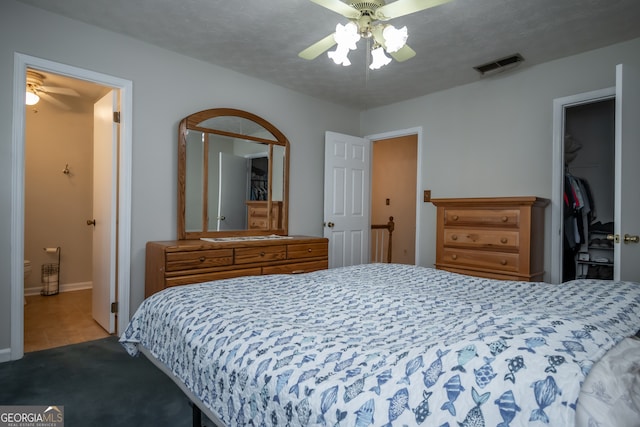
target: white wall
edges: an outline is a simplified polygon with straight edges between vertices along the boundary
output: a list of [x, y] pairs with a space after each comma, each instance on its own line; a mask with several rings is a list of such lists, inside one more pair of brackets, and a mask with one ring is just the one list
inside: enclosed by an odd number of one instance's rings
[[[422, 126], [424, 142], [421, 161], [422, 179], [419, 190], [431, 189], [433, 198], [535, 195], [551, 199], [552, 193], [552, 122], [553, 99], [614, 86], [616, 64], [628, 62], [640, 63], [640, 38], [628, 42], [527, 68], [517, 69], [472, 83], [400, 103], [361, 112], [362, 134], [367, 135]], [[419, 240], [420, 244], [420, 265], [431, 266], [435, 263], [435, 237], [436, 209], [430, 204], [423, 205]], [[546, 210], [545, 255], [545, 281], [550, 279], [550, 222], [551, 205]]]
[[247, 110], [268, 120], [283, 132], [291, 143], [290, 196], [290, 218], [289, 229], [292, 234], [322, 235], [322, 211], [324, 133], [327, 129], [350, 134], [359, 134], [359, 116], [357, 111], [314, 99], [280, 87], [161, 49], [139, 41], [8, 0], [3, 0], [0, 15], [0, 201], [0, 328], [0, 351], [10, 347], [11, 315], [11, 278], [10, 269], [11, 237], [12, 141], [13, 69], [15, 52], [98, 72], [133, 81], [133, 149], [131, 275], [131, 310], [136, 309], [144, 296], [144, 249], [146, 241], [176, 238], [176, 212], [177, 134], [179, 121], [188, 114], [209, 108], [228, 107]]
[[[133, 174], [131, 303], [132, 311], [142, 302], [144, 291], [144, 244], [150, 240], [173, 239], [176, 233], [176, 155], [177, 125], [181, 118], [195, 111], [222, 106], [244, 109], [263, 117], [282, 130], [291, 142], [290, 213], [290, 234], [322, 235], [322, 213], [324, 132], [328, 130], [355, 135], [369, 135], [422, 126], [425, 144], [421, 161], [423, 182], [422, 189], [431, 189], [434, 197], [533, 195], [551, 198], [552, 124], [552, 103], [555, 98], [612, 86], [615, 80], [614, 66], [619, 62], [640, 61], [640, 39], [533, 67], [521, 69], [409, 101], [362, 112], [319, 101], [273, 85], [166, 51], [138, 41], [7, 0], [3, 0], [0, 18], [0, 201], [0, 303], [0, 351], [10, 346], [10, 267], [11, 205], [11, 162], [13, 55], [17, 52], [103, 73], [133, 81]], [[430, 204], [423, 209], [420, 237], [420, 265], [432, 265], [435, 259], [435, 209]], [[547, 208], [547, 221], [545, 270], [549, 270], [549, 213]]]

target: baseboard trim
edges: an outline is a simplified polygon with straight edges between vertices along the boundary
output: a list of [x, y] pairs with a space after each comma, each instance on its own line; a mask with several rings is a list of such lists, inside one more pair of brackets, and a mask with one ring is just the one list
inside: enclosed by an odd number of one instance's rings
[[[81, 290], [92, 289], [92, 282], [91, 281], [87, 282], [80, 282], [76, 283], [64, 284], [60, 285], [59, 292], [68, 292]], [[24, 295], [29, 296], [40, 295], [42, 287], [30, 287], [24, 289]]]
[[0, 363], [2, 363], [7, 362], [11, 360], [11, 350], [9, 349], [0, 349]]

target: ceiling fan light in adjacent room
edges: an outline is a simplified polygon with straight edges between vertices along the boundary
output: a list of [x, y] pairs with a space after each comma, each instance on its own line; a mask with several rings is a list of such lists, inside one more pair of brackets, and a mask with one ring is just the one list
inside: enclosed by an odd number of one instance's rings
[[372, 70], [376, 70], [390, 63], [391, 62], [391, 58], [385, 55], [384, 49], [380, 46], [374, 48], [371, 52], [372, 57], [372, 61], [369, 67]]
[[40, 99], [40, 97], [32, 91], [26, 91], [26, 96], [25, 101], [26, 105], [34, 105], [38, 103]]
[[385, 41], [385, 45], [387, 52], [392, 53], [397, 51], [405, 45], [408, 38], [408, 31], [406, 26], [399, 29], [397, 29], [391, 25], [389, 25], [384, 28], [383, 33], [383, 37]]

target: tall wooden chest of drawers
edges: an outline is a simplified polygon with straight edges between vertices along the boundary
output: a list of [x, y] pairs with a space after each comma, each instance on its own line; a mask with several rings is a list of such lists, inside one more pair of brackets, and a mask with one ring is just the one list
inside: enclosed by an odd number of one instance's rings
[[243, 276], [270, 274], [304, 273], [328, 268], [328, 239], [324, 238], [299, 236], [287, 236], [286, 238], [254, 240], [244, 239], [219, 239], [215, 241], [195, 240], [184, 240], [147, 242], [146, 249], [145, 298], [168, 287]]
[[464, 198], [432, 199], [432, 203], [437, 207], [436, 268], [459, 273], [481, 277], [506, 280], [537, 281], [543, 280], [544, 268], [544, 221], [545, 207], [549, 204], [549, 200], [536, 197], [502, 197], [500, 198]]
[[283, 213], [283, 202], [279, 201], [272, 201], [271, 208], [271, 224], [269, 224], [268, 217], [268, 201], [246, 201], [247, 208], [248, 226], [248, 230], [277, 230], [282, 229]]

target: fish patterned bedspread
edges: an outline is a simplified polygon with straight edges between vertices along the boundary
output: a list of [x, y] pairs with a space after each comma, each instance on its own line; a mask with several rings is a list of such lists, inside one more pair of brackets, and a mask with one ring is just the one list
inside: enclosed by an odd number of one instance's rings
[[559, 285], [488, 280], [422, 267], [392, 264], [369, 264], [296, 275], [253, 276], [171, 288], [150, 296], [141, 304], [120, 340], [130, 355], [136, 355], [140, 344], [170, 369], [187, 388], [227, 426], [489, 426], [574, 426], [580, 387], [593, 364], [623, 338], [634, 335], [640, 327], [640, 283], [580, 280]]

